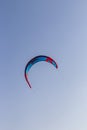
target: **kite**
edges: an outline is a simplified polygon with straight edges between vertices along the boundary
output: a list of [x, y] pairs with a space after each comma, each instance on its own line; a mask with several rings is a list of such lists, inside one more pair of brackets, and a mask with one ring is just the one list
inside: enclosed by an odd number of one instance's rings
[[28, 73], [31, 67], [36, 63], [41, 61], [45, 61], [52, 64], [55, 68], [58, 68], [58, 66], [56, 62], [50, 57], [42, 55], [38, 55], [40, 56], [37, 56], [33, 58], [26, 64], [24, 74], [26, 81], [31, 89], [30, 81], [29, 83], [28, 77]]

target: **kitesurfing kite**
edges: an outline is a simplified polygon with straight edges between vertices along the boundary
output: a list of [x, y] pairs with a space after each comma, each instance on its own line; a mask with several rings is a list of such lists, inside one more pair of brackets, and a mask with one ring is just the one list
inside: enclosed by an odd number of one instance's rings
[[31, 89], [30, 81], [29, 83], [28, 77], [28, 73], [31, 67], [36, 63], [41, 61], [45, 61], [52, 64], [55, 68], [58, 68], [58, 66], [56, 62], [50, 57], [42, 55], [38, 55], [40, 56], [37, 56], [30, 60], [27, 64], [25, 68], [24, 74], [26, 81]]

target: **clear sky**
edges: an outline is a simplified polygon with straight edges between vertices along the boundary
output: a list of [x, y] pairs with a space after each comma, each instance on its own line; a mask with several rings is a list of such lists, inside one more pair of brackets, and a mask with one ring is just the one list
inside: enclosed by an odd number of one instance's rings
[[[0, 130], [87, 130], [87, 1], [85, 0], [22, 0], [0, 0]], [[29, 73], [29, 79], [33, 89], [28, 88], [27, 84], [24, 78], [24, 69], [27, 62], [33, 57], [40, 54], [50, 56], [59, 64], [59, 68], [57, 71], [52, 65], [42, 62], [37, 64], [32, 67]]]

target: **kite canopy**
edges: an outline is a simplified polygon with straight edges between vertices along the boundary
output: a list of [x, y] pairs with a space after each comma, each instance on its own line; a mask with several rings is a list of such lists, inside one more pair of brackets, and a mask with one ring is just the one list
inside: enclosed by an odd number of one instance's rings
[[54, 67], [58, 68], [58, 66], [56, 62], [50, 57], [42, 55], [38, 55], [40, 56], [37, 56], [30, 60], [27, 64], [25, 68], [25, 73], [24, 71], [25, 78], [30, 88], [31, 88], [31, 86], [28, 79], [28, 73], [31, 67], [36, 63], [41, 61], [45, 61], [52, 64]]

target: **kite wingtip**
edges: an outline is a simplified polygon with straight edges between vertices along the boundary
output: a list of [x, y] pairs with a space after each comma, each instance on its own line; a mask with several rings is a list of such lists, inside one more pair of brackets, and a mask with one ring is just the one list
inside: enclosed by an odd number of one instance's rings
[[32, 88], [30, 84], [29, 83], [30, 90]]
[[58, 69], [58, 65], [56, 65], [57, 70]]

